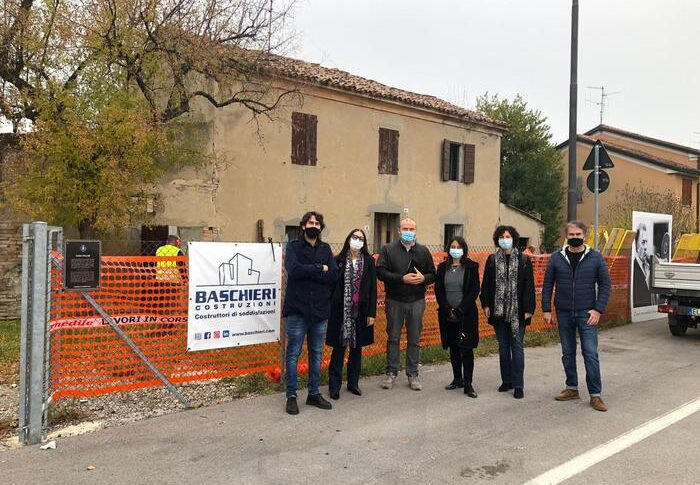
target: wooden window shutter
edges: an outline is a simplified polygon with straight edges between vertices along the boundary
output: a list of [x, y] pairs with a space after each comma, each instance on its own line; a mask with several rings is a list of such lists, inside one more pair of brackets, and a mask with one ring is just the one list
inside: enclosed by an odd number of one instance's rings
[[317, 166], [317, 116], [308, 114], [306, 116], [306, 135], [307, 165]]
[[300, 165], [316, 165], [317, 161], [317, 116], [298, 112], [292, 112], [292, 151], [291, 155], [292, 163]]
[[306, 136], [305, 132], [306, 128], [305, 118], [303, 113], [293, 112], [292, 115], [292, 152], [291, 154], [292, 164], [305, 165], [306, 163]]
[[692, 180], [683, 178], [682, 181], [682, 205], [687, 206], [692, 206]]
[[379, 142], [378, 165], [378, 173], [383, 174], [398, 174], [398, 155], [399, 133], [398, 131], [384, 128], [379, 128]]
[[446, 139], [443, 140], [442, 161], [442, 166], [441, 164], [442, 172], [442, 181], [450, 181], [450, 154], [451, 142]]
[[464, 151], [463, 170], [463, 177], [462, 179], [463, 183], [468, 184], [474, 183], [475, 167], [475, 145], [471, 144], [465, 144], [463, 147]]

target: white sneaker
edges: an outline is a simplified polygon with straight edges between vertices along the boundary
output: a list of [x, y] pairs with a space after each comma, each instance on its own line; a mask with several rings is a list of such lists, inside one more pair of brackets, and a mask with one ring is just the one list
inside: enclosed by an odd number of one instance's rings
[[384, 389], [392, 389], [395, 383], [396, 377], [396, 376], [391, 374], [387, 374], [385, 379], [380, 386]]
[[410, 389], [418, 391], [422, 390], [422, 384], [419, 376], [409, 376], [408, 378]]

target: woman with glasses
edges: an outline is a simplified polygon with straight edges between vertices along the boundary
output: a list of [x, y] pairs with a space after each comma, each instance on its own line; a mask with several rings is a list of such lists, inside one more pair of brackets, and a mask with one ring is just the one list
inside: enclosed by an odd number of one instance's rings
[[479, 340], [478, 321], [478, 311], [476, 305], [476, 300], [479, 294], [479, 268], [477, 263], [469, 259], [467, 242], [461, 237], [456, 235], [449, 242], [447, 258], [437, 267], [435, 286], [435, 294], [438, 305], [438, 316], [442, 347], [449, 350], [453, 373], [453, 381], [445, 387], [449, 390], [463, 388], [467, 397], [477, 398], [472, 382], [474, 366], [474, 350], [478, 345]]
[[326, 344], [333, 348], [329, 370], [329, 392], [331, 399], [339, 400], [342, 381], [342, 371], [346, 348], [349, 349], [347, 369], [347, 390], [359, 397], [362, 393], [359, 386], [362, 347], [374, 343], [374, 322], [376, 314], [377, 291], [375, 262], [368, 250], [365, 232], [359, 229], [353, 229], [347, 236], [342, 249], [335, 259], [339, 270], [339, 278], [332, 295], [330, 316], [327, 328]]

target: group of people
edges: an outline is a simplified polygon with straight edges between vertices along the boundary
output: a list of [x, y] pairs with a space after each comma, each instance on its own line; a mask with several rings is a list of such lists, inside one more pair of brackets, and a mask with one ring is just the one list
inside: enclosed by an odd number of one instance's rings
[[[286, 413], [297, 414], [298, 362], [305, 337], [308, 349], [308, 393], [306, 404], [332, 410], [332, 405], [320, 392], [320, 369], [324, 342], [332, 348], [329, 370], [329, 395], [332, 400], [340, 399], [343, 365], [347, 351], [347, 391], [362, 396], [359, 383], [363, 347], [374, 343], [374, 325], [377, 308], [377, 280], [384, 282], [387, 342], [386, 375], [380, 386], [389, 390], [395, 387], [400, 368], [400, 339], [405, 326], [407, 339], [405, 371], [410, 389], [421, 391], [422, 385], [419, 373], [420, 347], [426, 288], [434, 283], [442, 347], [449, 350], [453, 376], [446, 390], [462, 389], [469, 398], [478, 398], [473, 385], [474, 351], [479, 342], [477, 298], [498, 339], [501, 379], [500, 392], [512, 391], [515, 399], [524, 398], [524, 336], [536, 308], [533, 266], [529, 256], [518, 249], [519, 234], [513, 226], [498, 226], [493, 235], [495, 250], [487, 259], [481, 282], [478, 263], [469, 258], [469, 248], [464, 238], [455, 235], [448, 243], [447, 256], [435, 269], [432, 255], [427, 247], [417, 242], [417, 223], [408, 217], [399, 223], [399, 239], [382, 247], [376, 262], [369, 252], [366, 233], [357, 227], [349, 232], [339, 253], [334, 256], [329, 245], [320, 239], [325, 225], [322, 214], [313, 211], [305, 213], [300, 222], [300, 237], [288, 244], [286, 252], [287, 283], [283, 312], [286, 340]], [[577, 332], [580, 336], [591, 407], [604, 412], [608, 406], [603, 402], [597, 344], [597, 324], [606, 307], [611, 288], [607, 267], [601, 254], [583, 243], [587, 228], [582, 222], [574, 221], [566, 225], [567, 244], [560, 251], [553, 253], [547, 268], [542, 289], [542, 309], [545, 322], [552, 323], [552, 295], [555, 289], [555, 305], [567, 386], [554, 399], [565, 401], [579, 398], [576, 362]]]

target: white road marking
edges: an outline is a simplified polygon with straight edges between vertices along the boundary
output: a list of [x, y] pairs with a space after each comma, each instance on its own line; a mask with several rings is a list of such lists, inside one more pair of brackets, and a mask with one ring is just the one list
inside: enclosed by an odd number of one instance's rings
[[677, 408], [666, 414], [653, 419], [637, 427], [556, 467], [528, 481], [523, 485], [556, 485], [582, 472], [600, 462], [632, 446], [650, 436], [695, 413], [700, 410], [700, 397]]

